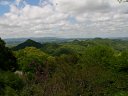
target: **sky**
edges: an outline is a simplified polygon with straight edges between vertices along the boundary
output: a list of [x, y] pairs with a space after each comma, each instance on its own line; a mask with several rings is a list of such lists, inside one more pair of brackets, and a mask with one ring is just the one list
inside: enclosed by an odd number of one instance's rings
[[3, 38], [11, 38], [32, 37], [53, 37], [74, 38], [86, 38], [105, 37], [128, 37], [128, 3], [123, 2], [121, 3], [117, 2], [117, 0], [0, 0], [0, 37]]

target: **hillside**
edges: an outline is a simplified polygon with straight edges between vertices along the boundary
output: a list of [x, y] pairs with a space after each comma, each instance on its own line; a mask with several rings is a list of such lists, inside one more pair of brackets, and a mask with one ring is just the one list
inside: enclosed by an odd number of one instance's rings
[[30, 39], [29, 39], [24, 42], [12, 48], [14, 50], [18, 50], [23, 49], [27, 47], [34, 47], [38, 48], [42, 47], [42, 44], [39, 43]]
[[[0, 96], [41, 96], [44, 94], [43, 96], [53, 96], [54, 93], [57, 96], [128, 96], [128, 41], [117, 39], [111, 39], [93, 38], [95, 39], [81, 40], [76, 40], [68, 42], [54, 43], [55, 42], [49, 43], [45, 43], [41, 44], [36, 41], [29, 39], [24, 42], [13, 48], [14, 51], [9, 50], [9, 48], [5, 47], [5, 43], [1, 40], [0, 44], [1, 48], [0, 61], [2, 62], [0, 66]], [[12, 72], [15, 71], [15, 75], [14, 72]]]

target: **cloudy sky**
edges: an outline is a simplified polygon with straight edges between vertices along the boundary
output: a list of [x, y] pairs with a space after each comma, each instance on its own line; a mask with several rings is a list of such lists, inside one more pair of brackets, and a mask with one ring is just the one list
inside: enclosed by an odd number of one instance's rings
[[128, 3], [120, 3], [116, 1], [118, 0], [0, 0], [0, 37], [4, 38], [8, 38], [31, 37], [63, 37], [68, 38], [79, 37], [83, 38], [104, 37], [124, 37], [128, 36]]

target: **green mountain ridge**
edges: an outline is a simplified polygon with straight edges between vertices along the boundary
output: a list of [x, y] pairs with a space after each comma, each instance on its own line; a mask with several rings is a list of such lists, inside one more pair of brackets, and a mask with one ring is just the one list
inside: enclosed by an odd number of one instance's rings
[[42, 46], [42, 44], [33, 40], [29, 39], [24, 42], [12, 48], [13, 50], [17, 50], [24, 49], [26, 47], [32, 47], [41, 48]]

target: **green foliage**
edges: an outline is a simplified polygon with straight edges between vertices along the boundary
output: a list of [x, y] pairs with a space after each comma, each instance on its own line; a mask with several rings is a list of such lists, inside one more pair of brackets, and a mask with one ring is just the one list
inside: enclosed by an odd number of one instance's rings
[[113, 96], [128, 96], [128, 92], [120, 91], [122, 92], [118, 92]]
[[8, 70], [15, 71], [13, 70], [17, 69], [18, 66], [16, 62], [16, 59], [13, 55], [11, 51], [11, 50], [6, 47], [5, 48], [5, 44], [0, 38], [0, 69], [3, 70]]
[[115, 57], [116, 57], [113, 62], [113, 66], [111, 67], [115, 68], [113, 69], [119, 72], [126, 72], [127, 74], [128, 70], [128, 50], [124, 50], [124, 51], [118, 53]]
[[60, 45], [56, 43], [44, 43], [41, 48], [41, 50], [49, 54], [53, 54], [57, 48], [58, 48], [62, 45]]
[[111, 47], [103, 46], [95, 46], [93, 47], [89, 47], [86, 49], [85, 50], [83, 53], [83, 56], [80, 61], [82, 62], [80, 63], [84, 62], [82, 63], [86, 63], [85, 64], [90, 66], [91, 65], [98, 65], [109, 66], [111, 64], [111, 60], [114, 56], [114, 51]]
[[[15, 51], [14, 53], [17, 59], [19, 66], [19, 70], [24, 73], [22, 74], [16, 75], [10, 72], [4, 72], [6, 71], [0, 73], [0, 94], [7, 96], [127, 96], [128, 94], [128, 51], [125, 49], [128, 49], [128, 43], [127, 41], [117, 40], [103, 39], [99, 38], [94, 38], [96, 39], [92, 39], [84, 41], [75, 40], [71, 42], [66, 42], [57, 44], [55, 43], [46, 43], [40, 48], [31, 47], [27, 47], [18, 51]], [[1, 44], [4, 45], [4, 42], [1, 41]], [[6, 64], [10, 64], [9, 62]], [[26, 44], [25, 46], [29, 45]]]
[[20, 50], [16, 52], [15, 53], [16, 58], [17, 56], [17, 60], [21, 70], [26, 71], [24, 72], [33, 71], [34, 66], [31, 68], [29, 65], [33, 63], [40, 64], [42, 64], [42, 67], [44, 62], [47, 58], [49, 56], [40, 50], [36, 48], [32, 47], [27, 47], [24, 49]]
[[0, 83], [1, 81], [4, 85], [5, 86], [9, 86], [14, 89], [17, 90], [22, 88], [23, 86], [23, 82], [18, 76], [11, 72], [0, 72]]
[[[43, 87], [41, 85], [37, 84], [31, 84], [33, 85], [26, 86], [22, 91], [20, 94], [20, 96], [43, 96], [41, 95], [45, 96], [43, 95], [44, 93], [43, 89], [42, 91]], [[48, 95], [47, 94], [47, 96], [48, 96]]]
[[41, 48], [42, 46], [43, 45], [30, 39], [29, 39], [24, 42], [12, 48], [14, 50], [18, 50], [23, 49], [27, 47], [30, 47]]
[[17, 93], [17, 92], [23, 88], [24, 84], [23, 80], [13, 73], [12, 72], [8, 72], [0, 71], [0, 95], [5, 96], [18, 96]]
[[66, 54], [66, 55], [75, 54], [76, 52], [70, 48], [62, 47], [60, 47], [60, 48], [56, 50], [53, 54], [55, 56], [60, 56]]
[[5, 86], [4, 96], [18, 96], [18, 95], [15, 90], [8, 86], [6, 88]]

